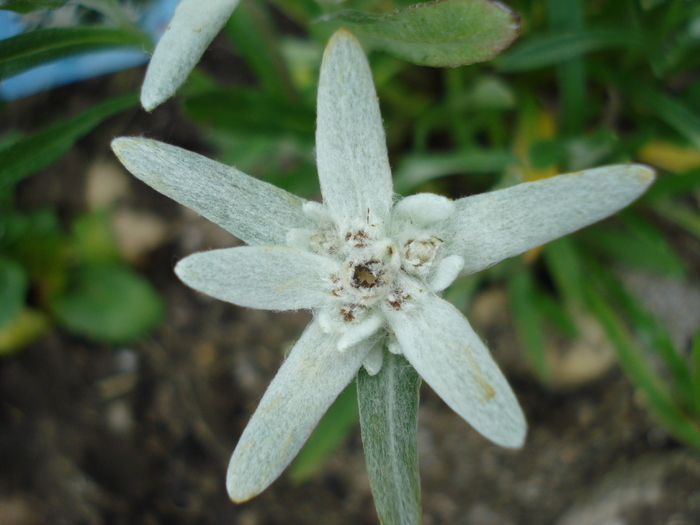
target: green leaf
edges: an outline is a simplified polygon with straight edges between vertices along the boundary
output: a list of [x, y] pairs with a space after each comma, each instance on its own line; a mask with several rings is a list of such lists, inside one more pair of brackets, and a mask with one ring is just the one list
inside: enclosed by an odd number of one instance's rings
[[666, 368], [670, 373], [675, 387], [674, 392], [678, 393], [688, 406], [694, 406], [693, 397], [692, 375], [689, 367], [684, 358], [676, 349], [669, 333], [665, 326], [655, 317], [645, 309], [634, 295], [627, 291], [618, 278], [600, 264], [588, 259], [587, 270], [588, 276], [592, 275], [607, 294], [616, 304], [620, 306], [619, 310], [632, 322], [639, 339], [650, 347], [655, 353], [661, 357]]
[[[568, 338], [573, 339], [579, 336], [580, 332], [575, 320], [570, 309], [565, 307], [560, 300], [555, 299], [554, 297], [538, 290], [535, 295], [536, 306], [540, 312], [541, 319], [543, 319], [563, 336]], [[572, 310], [577, 311], [574, 307]]]
[[542, 314], [540, 310], [536, 287], [529, 268], [519, 268], [512, 273], [508, 280], [507, 287], [509, 303], [512, 318], [518, 335], [532, 369], [543, 382], [547, 381], [550, 373], [545, 353], [544, 342], [544, 334], [542, 328]]
[[640, 0], [640, 3], [643, 9], [648, 10], [656, 7], [666, 2], [668, 0]]
[[138, 93], [129, 93], [98, 104], [92, 107], [73, 118], [53, 123], [35, 134], [19, 140], [0, 151], [0, 186], [14, 183], [57, 160], [80, 138], [89, 132], [105, 119], [130, 107], [135, 106], [138, 102]]
[[28, 278], [24, 270], [21, 265], [14, 261], [0, 256], [0, 328], [11, 322], [18, 314], [24, 305], [28, 286]]
[[680, 410], [643, 356], [625, 325], [615, 311], [593, 286], [589, 286], [587, 290], [588, 302], [591, 310], [601, 323], [617, 352], [618, 359], [627, 376], [635, 386], [643, 391], [649, 403], [650, 409], [672, 434], [700, 451], [700, 429], [697, 422]]
[[514, 109], [516, 106], [516, 96], [514, 91], [502, 78], [495, 76], [480, 75], [476, 78], [472, 87], [469, 91], [458, 93], [459, 99], [465, 101], [465, 105], [476, 110], [499, 110]]
[[66, 289], [53, 300], [51, 306], [57, 321], [69, 331], [98, 340], [113, 343], [123, 343], [135, 340], [149, 333], [160, 321], [164, 312], [163, 301], [147, 280], [125, 265], [116, 263], [88, 265], [76, 271]]
[[363, 368], [358, 372], [357, 387], [362, 437], [371, 487], [380, 521], [384, 525], [417, 525], [421, 523], [421, 513], [417, 445], [417, 425], [419, 394], [421, 379], [411, 365], [403, 357], [384, 351], [384, 363], [378, 375], [370, 376]]
[[76, 254], [82, 262], [92, 263], [116, 261], [119, 257], [115, 239], [109, 224], [109, 217], [108, 213], [101, 211], [82, 214], [74, 220], [71, 230]]
[[219, 153], [217, 160], [225, 164], [232, 165], [246, 173], [255, 173], [256, 176], [292, 193], [307, 198], [315, 198], [319, 192], [319, 185], [315, 162], [312, 152], [313, 146], [311, 142], [300, 142], [292, 140], [280, 140], [280, 137], [215, 130], [210, 139]]
[[681, 174], [661, 174], [641, 199], [648, 201], [655, 201], [667, 197], [680, 196], [690, 192], [700, 187], [700, 169], [694, 169]]
[[458, 279], [444, 291], [444, 298], [451, 303], [466, 315], [468, 314], [468, 309], [477, 290], [485, 278], [484, 272], [479, 272]]
[[645, 47], [645, 40], [637, 32], [620, 28], [615, 29], [594, 29], [574, 30], [546, 35], [534, 35], [522, 41], [518, 45], [499, 57], [497, 64], [500, 70], [506, 72], [526, 71], [548, 67], [565, 62], [595, 51], [617, 47], [630, 48]]
[[657, 116], [661, 120], [674, 129], [683, 136], [697, 148], [700, 148], [700, 118], [697, 114], [697, 110], [689, 106], [680, 100], [657, 92], [642, 85], [635, 84], [629, 91], [635, 94], [639, 103]]
[[[586, 68], [582, 57], [557, 66], [557, 78], [562, 107], [560, 113], [560, 118], [565, 132], [570, 134], [579, 132], [582, 127], [585, 107], [586, 89]], [[554, 31], [579, 31], [584, 29], [584, 11], [581, 0], [547, 0], [546, 5], [550, 25]]]
[[440, 0], [435, 2], [419, 4], [384, 15], [370, 14], [357, 11], [342, 11], [326, 18], [338, 20], [352, 27], [367, 38], [372, 45], [398, 57], [419, 65], [438, 67], [454, 67], [489, 60], [509, 46], [519, 34], [519, 25], [517, 16], [502, 4], [488, 0]]
[[567, 170], [572, 171], [578, 171], [597, 166], [605, 162], [606, 158], [613, 152], [619, 140], [616, 134], [610, 130], [605, 128], [600, 128], [593, 133], [571, 137], [565, 144], [567, 156], [566, 161]]
[[538, 170], [547, 168], [561, 162], [566, 155], [565, 145], [561, 141], [553, 140], [536, 140], [531, 143], [528, 153], [528, 157], [531, 167]]
[[28, 308], [23, 308], [9, 323], [0, 327], [0, 356], [8, 355], [12, 353], [20, 350], [30, 343], [49, 329], [50, 323], [46, 315], [36, 310]]
[[693, 339], [691, 351], [693, 367], [692, 371], [695, 403], [695, 411], [700, 414], [700, 327], [696, 332]]
[[553, 278], [560, 295], [568, 302], [580, 307], [584, 304], [584, 290], [586, 283], [582, 270], [578, 252], [572, 238], [568, 237], [563, 237], [547, 244], [544, 248], [543, 253], [545, 262]]
[[659, 201], [652, 205], [654, 211], [667, 220], [686, 230], [686, 231], [700, 240], [700, 214], [689, 206], [682, 203], [667, 201]]
[[4, 218], [0, 227], [4, 231], [0, 240], [4, 241], [2, 246], [3, 252], [22, 265], [35, 289], [34, 294], [38, 303], [43, 306], [45, 302], [54, 292], [62, 287], [68, 272], [68, 265], [70, 253], [70, 243], [62, 230], [56, 213], [49, 209], [42, 209], [27, 213], [14, 213]]
[[313, 144], [315, 125], [315, 113], [313, 109], [303, 105], [280, 101], [257, 89], [235, 88], [215, 91], [190, 98], [184, 102], [184, 107], [189, 116], [199, 122], [208, 124], [222, 130], [236, 133], [241, 132], [249, 136], [252, 134], [275, 137], [293, 137]]
[[1, 151], [11, 146], [19, 141], [23, 138], [23, 134], [16, 130], [11, 130], [0, 135], [0, 151]]
[[27, 13], [42, 9], [51, 9], [60, 7], [66, 4], [70, 0], [10, 0], [6, 2], [0, 2], [0, 9], [14, 11], [20, 13]]
[[455, 153], [440, 153], [432, 154], [418, 153], [405, 156], [396, 169], [394, 175], [395, 190], [399, 193], [408, 193], [425, 182], [449, 175], [471, 173], [500, 173], [509, 165], [517, 161], [515, 157], [509, 150], [495, 148], [487, 150], [477, 149], [460, 151]]
[[70, 27], [41, 29], [20, 34], [0, 41], [0, 79], [14, 75], [31, 68], [57, 59], [88, 51], [107, 48], [128, 46], [148, 50], [153, 46], [147, 36], [141, 32], [130, 29], [103, 27]]
[[257, 76], [262, 88], [268, 93], [279, 99], [296, 99], [296, 94], [284, 61], [279, 50], [279, 44], [269, 8], [264, 2], [244, 1], [236, 9], [226, 26], [226, 30], [238, 50], [246, 60]]
[[301, 483], [309, 478], [317, 471], [328, 456], [341, 444], [357, 421], [358, 415], [357, 392], [355, 384], [351, 383], [339, 396], [323, 417], [292, 464], [288, 474], [291, 481], [296, 484]]
[[686, 266], [683, 260], [669, 243], [663, 233], [646, 220], [632, 212], [623, 212], [618, 216], [624, 221], [624, 229], [618, 229], [603, 225], [595, 225], [586, 229], [579, 234], [579, 238], [585, 245], [590, 252], [595, 253], [632, 267], [645, 269], [660, 275], [664, 275], [680, 277], [686, 274]]

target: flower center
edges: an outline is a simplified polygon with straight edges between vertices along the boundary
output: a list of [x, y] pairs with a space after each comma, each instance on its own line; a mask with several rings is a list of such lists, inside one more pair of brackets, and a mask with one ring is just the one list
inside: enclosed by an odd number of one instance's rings
[[438, 254], [439, 248], [443, 241], [435, 236], [421, 236], [421, 237], [410, 239], [403, 244], [402, 256], [402, 269], [410, 274], [418, 276], [424, 276], [428, 274]]
[[361, 237], [363, 242], [358, 244], [353, 241], [346, 249], [346, 260], [343, 266], [342, 274], [338, 280], [341, 287], [336, 295], [344, 301], [365, 306], [370, 306], [383, 297], [389, 292], [399, 266], [397, 251], [395, 244], [389, 239], [373, 241]]
[[[352, 278], [353, 286], [360, 288], [371, 288], [377, 285], [378, 279], [369, 266], [362, 264], [355, 266], [354, 274]], [[376, 263], [376, 261], [370, 261], [369, 264]]]

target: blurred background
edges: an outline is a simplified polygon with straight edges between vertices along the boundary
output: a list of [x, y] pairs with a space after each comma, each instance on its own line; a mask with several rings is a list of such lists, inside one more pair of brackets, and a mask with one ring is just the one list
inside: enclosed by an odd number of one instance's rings
[[[378, 524], [365, 469], [353, 386], [340, 396], [291, 468], [261, 496], [241, 506], [228, 501], [223, 482], [230, 452], [287, 350], [309, 320], [308, 313], [275, 313], [243, 309], [211, 299], [182, 285], [171, 271], [176, 261], [192, 252], [240, 244], [236, 238], [136, 180], [122, 168], [108, 147], [114, 136], [147, 136], [204, 154], [305, 197], [320, 198], [313, 153], [316, 85], [322, 51], [343, 10], [386, 15], [411, 4], [403, 0], [319, 3], [314, 0], [243, 0], [177, 96], [148, 115], [137, 103], [148, 55], [174, 9], [175, 1], [8, 1], [0, 4], [0, 272], [0, 524]], [[453, 68], [421, 67], [386, 53], [358, 27], [350, 26], [366, 46], [379, 95], [397, 194], [428, 191], [456, 198], [594, 166], [634, 161], [655, 167], [659, 179], [645, 196], [615, 217], [455, 283], [445, 295], [469, 317], [510, 380], [531, 426], [524, 450], [510, 451], [488, 443], [425, 386], [422, 396], [418, 430], [424, 524], [507, 525], [692, 524], [700, 522], [700, 218], [700, 2], [684, 0], [510, 0], [507, 5], [520, 16], [521, 36], [499, 56], [485, 63]]]

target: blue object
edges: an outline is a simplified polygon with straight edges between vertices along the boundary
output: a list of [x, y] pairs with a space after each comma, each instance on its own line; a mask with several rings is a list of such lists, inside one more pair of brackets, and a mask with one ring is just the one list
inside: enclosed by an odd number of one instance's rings
[[[149, 60], [149, 55], [142, 51], [126, 49], [116, 49], [84, 53], [38, 66], [14, 76], [0, 81], [0, 99], [11, 100], [78, 81], [144, 64]], [[167, 27], [177, 4], [177, 0], [157, 0], [141, 15], [137, 22], [140, 27], [151, 36], [154, 42], [158, 40]], [[22, 17], [13, 11], [0, 11], [0, 40], [22, 33], [26, 30]]]

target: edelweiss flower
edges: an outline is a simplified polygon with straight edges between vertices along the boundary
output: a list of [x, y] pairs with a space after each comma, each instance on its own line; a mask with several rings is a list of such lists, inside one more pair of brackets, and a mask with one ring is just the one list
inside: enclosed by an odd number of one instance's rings
[[359, 44], [350, 33], [342, 29], [332, 37], [325, 52], [318, 86], [317, 161], [324, 204], [306, 201], [231, 168], [172, 146], [141, 138], [119, 138], [112, 145], [125, 167], [156, 189], [190, 207], [247, 242], [251, 246], [208, 251], [184, 258], [175, 268], [183, 282], [209, 295], [242, 306], [273, 310], [311, 309], [315, 317], [287, 356], [240, 439], [229, 465], [227, 487], [232, 500], [242, 502], [264, 490], [292, 460], [324, 413], [363, 365], [371, 375], [381, 368], [384, 349], [403, 355], [442, 399], [486, 438], [506, 447], [521, 447], [527, 429], [524, 416], [508, 383], [463, 315], [439, 295], [457, 276], [470, 274], [606, 217], [636, 199], [654, 179], [651, 169], [636, 165], [618, 165], [578, 172], [453, 201], [433, 194], [418, 194], [395, 203], [384, 133], [370, 68]]
[[195, 66], [208, 46], [225, 24], [240, 0], [181, 0], [177, 6], [169, 25], [157, 44], [146, 73], [141, 93], [141, 103], [146, 110], [150, 111], [173, 95]]

